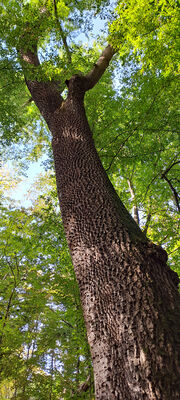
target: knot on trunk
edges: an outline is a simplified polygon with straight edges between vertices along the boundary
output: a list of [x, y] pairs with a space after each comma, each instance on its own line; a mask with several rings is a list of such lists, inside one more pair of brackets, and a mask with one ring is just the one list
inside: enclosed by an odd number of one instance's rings
[[151, 242], [148, 242], [148, 253], [153, 253], [151, 254], [157, 257], [155, 258], [158, 258], [161, 262], [166, 263], [168, 259], [168, 256], [166, 251], [159, 245], [157, 245]]
[[168, 269], [167, 272], [175, 286], [178, 287], [180, 280], [178, 274], [170, 268], [167, 264], [168, 256], [166, 251], [159, 245], [157, 245], [151, 242], [148, 242], [148, 246], [147, 251], [148, 255], [151, 253], [161, 264], [165, 264]]

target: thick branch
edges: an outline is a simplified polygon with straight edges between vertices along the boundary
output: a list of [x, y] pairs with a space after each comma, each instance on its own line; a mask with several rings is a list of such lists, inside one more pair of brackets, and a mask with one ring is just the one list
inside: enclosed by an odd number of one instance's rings
[[35, 80], [33, 81], [26, 80], [26, 83], [29, 90], [35, 103], [37, 106], [41, 114], [49, 126], [51, 119], [52, 115], [56, 109], [60, 106], [63, 100], [62, 98], [55, 82], [39, 82]]
[[85, 76], [86, 80], [86, 91], [92, 89], [100, 79], [103, 74], [109, 65], [110, 62], [112, 58], [115, 53], [115, 51], [110, 44], [104, 50], [98, 60], [95, 64], [92, 70]]
[[24, 72], [25, 70], [25, 68], [29, 65], [36, 67], [38, 67], [40, 64], [37, 53], [37, 44], [33, 46], [33, 51], [31, 45], [31, 51], [30, 49], [26, 49], [21, 47], [21, 49], [19, 51], [20, 56], [21, 60], [21, 64], [23, 67]]
[[[61, 104], [63, 100], [60, 94], [61, 92], [59, 88], [57, 83], [52, 81], [43, 82], [36, 79], [30, 78], [33, 77], [33, 72], [35, 77], [37, 76], [37, 72], [41, 73], [40, 63], [38, 58], [37, 47], [37, 43], [39, 38], [37, 37], [35, 42], [33, 30], [35, 28], [27, 26], [24, 30], [24, 33], [20, 41], [18, 52], [20, 58], [20, 62], [22, 66], [27, 86], [31, 94], [32, 98], [49, 126], [51, 120], [52, 114]], [[30, 39], [32, 35], [32, 40]]]

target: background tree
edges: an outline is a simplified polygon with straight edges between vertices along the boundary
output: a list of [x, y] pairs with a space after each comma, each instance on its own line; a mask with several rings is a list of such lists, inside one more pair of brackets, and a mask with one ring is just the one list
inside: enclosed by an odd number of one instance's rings
[[[68, 398], [92, 398], [93, 390], [93, 382], [90, 355], [83, 322], [78, 289], [66, 244], [61, 220], [57, 211], [57, 205], [52, 191], [40, 198], [36, 197], [36, 201], [32, 209], [18, 209], [8, 205], [1, 207], [1, 284], [0, 288], [1, 298], [1, 318], [0, 323], [1, 331], [1, 356], [0, 365], [1, 375], [0, 392], [2, 398], [28, 399], [57, 399], [61, 396]], [[45, 178], [47, 187], [48, 176], [46, 175], [40, 186], [44, 184]], [[52, 187], [52, 174], [50, 182]]]

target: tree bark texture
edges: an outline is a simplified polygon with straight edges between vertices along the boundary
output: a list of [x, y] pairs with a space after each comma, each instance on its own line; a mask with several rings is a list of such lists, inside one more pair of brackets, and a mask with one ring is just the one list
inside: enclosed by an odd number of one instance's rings
[[180, 351], [178, 333], [179, 322], [178, 309], [178, 296], [176, 276], [166, 265], [166, 254], [164, 250], [148, 242], [117, 196], [105, 173], [95, 149], [91, 132], [87, 121], [83, 104], [83, 79], [77, 77], [72, 79], [69, 85], [69, 94], [67, 99], [55, 113], [51, 128], [53, 135], [53, 148], [58, 192], [64, 226], [80, 290], [82, 304], [94, 368], [96, 400], [111, 400], [115, 399], [130, 400], [150, 399], [167, 400], [180, 399], [180, 367], [178, 357]]
[[[96, 400], [180, 400], [180, 340], [179, 336], [180, 321], [179, 314], [180, 306], [177, 286], [178, 280], [177, 275], [166, 265], [167, 257], [166, 252], [160, 247], [149, 242], [118, 197], [105, 172], [96, 151], [84, 108], [84, 94], [93, 85], [88, 86], [86, 77], [73, 76], [68, 83], [68, 95], [65, 101], [57, 100], [57, 108], [52, 98], [53, 108], [46, 114], [48, 103], [44, 106], [40, 89], [35, 98], [32, 83], [27, 83], [37, 105], [41, 109], [53, 135], [52, 145], [53, 149], [58, 193], [65, 231], [77, 278], [92, 357], [94, 370]], [[50, 89], [53, 96], [54, 87]], [[46, 98], [49, 103], [48, 92]]]

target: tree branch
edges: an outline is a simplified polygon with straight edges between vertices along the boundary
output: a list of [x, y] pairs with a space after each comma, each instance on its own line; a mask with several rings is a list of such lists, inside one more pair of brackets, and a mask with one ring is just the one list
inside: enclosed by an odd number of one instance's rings
[[167, 174], [174, 165], [179, 164], [180, 160], [173, 162], [161, 175], [161, 179], [167, 180], [166, 181], [168, 184], [172, 192], [175, 203], [179, 212], [180, 212], [180, 205], [179, 198], [178, 194], [176, 190], [172, 184], [170, 179], [167, 178]]
[[7, 307], [5, 313], [3, 324], [3, 330], [6, 326], [7, 320], [8, 319], [11, 306], [12, 301], [16, 288], [15, 284], [14, 287], [13, 287], [9, 298]]
[[134, 133], [136, 129], [134, 129], [127, 137], [120, 145], [120, 146], [117, 151], [113, 156], [108, 168], [107, 167], [106, 172], [108, 172], [109, 171], [111, 167], [114, 162], [114, 161], [118, 155], [125, 144]]
[[23, 103], [21, 107], [23, 108], [24, 107], [28, 105], [32, 102], [33, 102], [33, 98], [31, 97], [24, 103]]
[[67, 57], [70, 64], [71, 64], [72, 60], [71, 59], [71, 53], [68, 46], [65, 34], [64, 33], [60, 23], [58, 17], [57, 9], [56, 0], [54, 0], [54, 13], [56, 21], [56, 23], [58, 27], [60, 34], [61, 37], [63, 42], [64, 47], [66, 51]]
[[[35, 76], [37, 76], [37, 71], [41, 72], [40, 68], [40, 64], [38, 56], [37, 47], [39, 37], [35, 37], [34, 33], [36, 26], [29, 26], [29, 24], [25, 26], [24, 31], [17, 49], [19, 55], [20, 61], [24, 74], [26, 84], [31, 94], [32, 98], [49, 126], [51, 119], [52, 115], [56, 109], [60, 106], [63, 100], [61, 96], [61, 92], [56, 82], [50, 81], [45, 82], [37, 80], [37, 78], [31, 79], [28, 75], [33, 76], [33, 71]], [[47, 12], [45, 8], [40, 10], [40, 17], [44, 16]], [[40, 19], [36, 22], [39, 28]]]
[[86, 380], [86, 381], [81, 384], [78, 389], [78, 393], [85, 392], [88, 390], [91, 384], [90, 381], [90, 377], [91, 379], [90, 375], [89, 375]]
[[132, 201], [134, 202], [133, 207], [133, 217], [137, 224], [139, 225], [139, 213], [137, 205], [135, 202], [135, 194], [133, 185], [130, 179], [126, 180], [128, 181], [128, 184], [131, 196]]
[[73, 329], [74, 329], [73, 325], [71, 324], [67, 321], [61, 318], [62, 323], [63, 322], [68, 326]]
[[180, 163], [180, 160], [174, 162], [162, 173], [162, 177], [164, 177], [164, 175], [166, 175], [170, 170], [173, 166]]
[[173, 186], [171, 182], [167, 177], [165, 174], [162, 174], [161, 178], [165, 180], [166, 180], [166, 181], [168, 184], [172, 192], [175, 203], [179, 212], [180, 212], [180, 207], [179, 198], [178, 194], [176, 190]]
[[144, 234], [147, 235], [147, 233], [149, 226], [152, 216], [153, 215], [149, 212], [147, 216], [147, 218], [143, 231]]
[[98, 60], [95, 64], [91, 71], [85, 76], [86, 80], [86, 91], [87, 91], [93, 88], [100, 79], [103, 74], [109, 65], [110, 62], [112, 58], [116, 51], [114, 50], [110, 44], [104, 49], [104, 50]]

